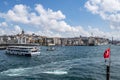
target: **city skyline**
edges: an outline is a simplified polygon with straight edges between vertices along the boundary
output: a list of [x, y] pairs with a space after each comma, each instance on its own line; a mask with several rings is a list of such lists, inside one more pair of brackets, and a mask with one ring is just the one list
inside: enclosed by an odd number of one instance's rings
[[120, 23], [119, 25], [120, 19], [120, 0], [75, 0], [77, 1], [68, 0], [62, 1], [64, 0], [55, 1], [57, 0], [30, 0], [32, 1], [26, 0], [2, 0], [0, 4], [0, 29], [1, 35], [10, 34], [17, 34], [21, 32], [23, 30], [25, 30], [25, 32], [30, 34], [34, 33], [38, 35], [44, 36], [55, 37], [64, 37], [81, 36], [79, 35], [86, 36], [92, 36], [90, 35], [101, 37], [105, 37], [111, 39], [113, 36], [114, 38], [115, 39], [120, 40], [120, 30]]

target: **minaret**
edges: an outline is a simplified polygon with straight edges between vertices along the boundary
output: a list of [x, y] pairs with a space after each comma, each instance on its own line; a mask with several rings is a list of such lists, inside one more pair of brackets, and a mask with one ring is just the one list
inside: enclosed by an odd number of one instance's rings
[[21, 35], [21, 44], [24, 44], [22, 43], [26, 44], [26, 38], [24, 32], [25, 34], [24, 30], [22, 30]]
[[22, 30], [21, 34], [23, 35], [24, 34], [24, 30]]

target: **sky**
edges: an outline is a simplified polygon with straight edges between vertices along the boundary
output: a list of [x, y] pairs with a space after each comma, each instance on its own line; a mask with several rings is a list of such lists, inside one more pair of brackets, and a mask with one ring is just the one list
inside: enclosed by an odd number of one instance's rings
[[54, 37], [75, 37], [84, 36], [88, 37], [91, 36], [98, 37], [102, 37], [111, 39], [112, 37], [116, 40], [120, 40], [120, 0], [0, 0], [0, 30], [1, 34], [0, 35], [12, 35], [16, 34], [21, 33], [22, 30], [24, 30], [26, 34], [32, 34], [32, 33], [43, 36]]

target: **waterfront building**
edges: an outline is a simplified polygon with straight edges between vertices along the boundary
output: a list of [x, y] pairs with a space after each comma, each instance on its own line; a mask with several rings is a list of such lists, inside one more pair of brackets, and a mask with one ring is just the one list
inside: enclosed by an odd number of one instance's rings
[[81, 42], [82, 44], [80, 45], [84, 46], [88, 46], [88, 37], [80, 37], [82, 41]]
[[67, 42], [68, 38], [61, 38], [61, 45], [63, 46], [67, 45]]
[[61, 45], [61, 38], [58, 37], [54, 37], [53, 39], [53, 43], [56, 45]]
[[90, 46], [94, 46], [95, 44], [95, 38], [93, 37], [89, 37], [88, 40], [88, 45]]
[[3, 40], [3, 36], [0, 36], [0, 43], [1, 45], [4, 41]]
[[41, 45], [45, 45], [46, 46], [50, 44], [59, 45], [64, 46], [62, 45], [67, 46], [82, 46], [97, 45], [104, 45], [109, 44], [109, 39], [97, 37], [83, 37], [83, 36], [71, 38], [65, 38], [55, 37], [51, 37], [41, 36], [33, 34], [29, 35], [31, 34], [24, 34], [26, 33], [22, 30], [23, 31], [19, 34], [15, 35], [11, 35], [7, 36], [9, 35], [0, 36], [0, 44], [9, 44], [7, 43], [12, 44], [36, 44], [36, 43]]
[[54, 42], [54, 38], [45, 38], [45, 42], [47, 46], [50, 44], [54, 44], [55, 46]]
[[22, 30], [21, 34], [19, 34], [16, 36], [18, 41], [18, 44], [26, 44], [26, 37], [24, 33], [24, 30]]

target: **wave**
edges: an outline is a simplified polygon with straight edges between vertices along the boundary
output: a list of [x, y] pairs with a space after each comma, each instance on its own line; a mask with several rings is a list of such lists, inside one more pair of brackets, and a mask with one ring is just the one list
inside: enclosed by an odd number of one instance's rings
[[46, 64], [41, 65], [32, 67], [22, 68], [9, 69], [0, 73], [0, 75], [11, 76], [29, 76], [39, 74], [48, 74], [59, 75], [68, 74], [68, 72], [66, 72], [70, 69], [70, 65], [67, 64], [70, 64], [69, 61], [64, 61], [66, 62], [61, 61], [59, 62], [53, 62]]
[[51, 74], [58, 75], [69, 74], [67, 73], [69, 72], [60, 70], [48, 71], [41, 71], [37, 70], [38, 72], [32, 70], [34, 69], [24, 68], [19, 68], [17, 69], [10, 69], [6, 71], [1, 72], [2, 75], [11, 76], [30, 76], [36, 74], [43, 74], [41, 73], [47, 74]]
[[45, 70], [44, 71], [38, 70], [33, 70], [36, 68], [19, 68], [17, 69], [11, 69], [1, 72], [2, 75], [11, 76], [29, 76], [37, 74], [42, 74], [42, 73], [46, 74], [50, 74], [59, 75], [68, 74], [68, 72], [63, 70], [58, 70], [60, 69], [51, 71], [47, 70], [49, 71]]
[[[90, 60], [89, 58], [87, 59], [83, 59], [85, 58], [81, 59], [75, 59], [62, 61], [54, 62], [49, 63], [36, 66], [32, 67], [23, 68], [9, 69], [0, 73], [0, 75], [13, 76], [29, 76], [39, 74], [50, 74], [59, 75], [68, 74], [68, 71], [75, 66], [78, 67], [76, 66], [80, 67], [81, 65], [85, 65], [91, 63], [97, 63], [95, 62], [99, 63], [99, 59], [98, 61], [93, 60], [95, 59]], [[89, 68], [89, 65], [88, 66]]]
[[47, 71], [42, 73], [50, 74], [59, 75], [67, 74], [69, 72], [65, 71]]
[[22, 76], [24, 74], [26, 76], [28, 75], [26, 74], [25, 74], [28, 68], [17, 68], [15, 69], [9, 69], [5, 71], [1, 72], [1, 75], [12, 76]]

